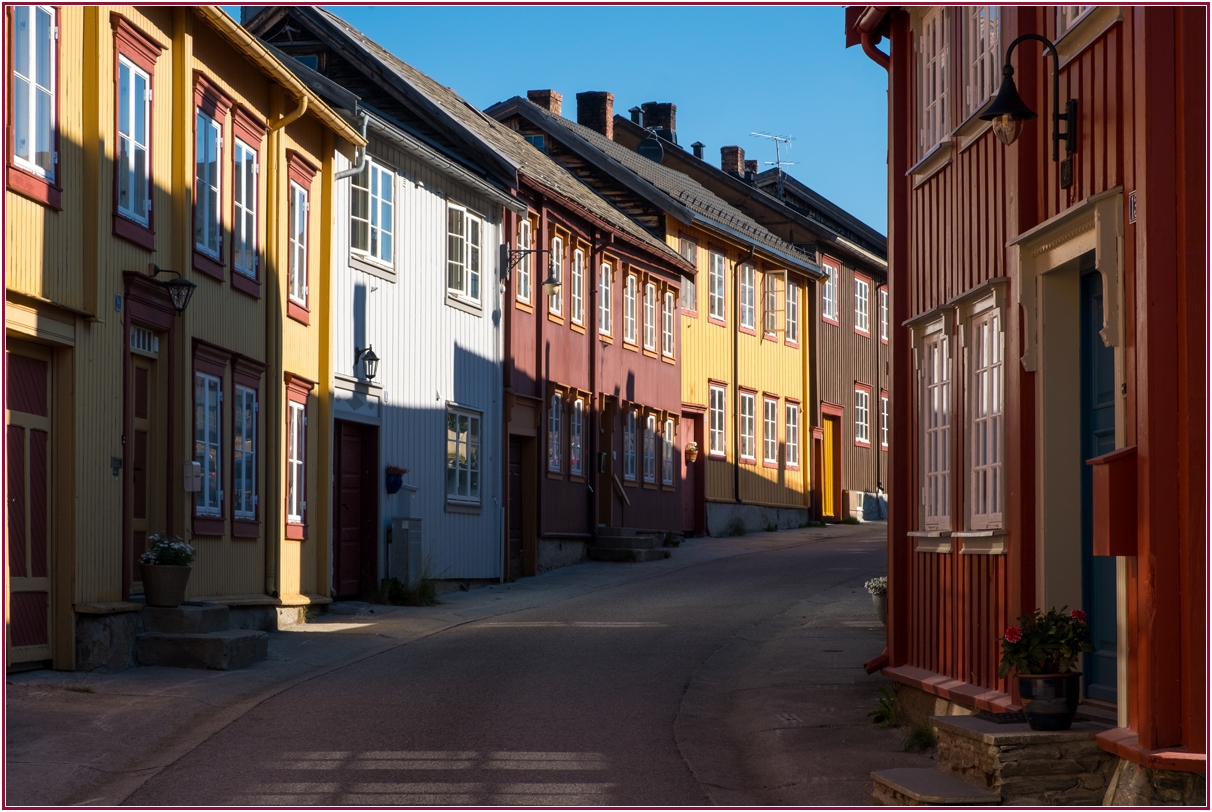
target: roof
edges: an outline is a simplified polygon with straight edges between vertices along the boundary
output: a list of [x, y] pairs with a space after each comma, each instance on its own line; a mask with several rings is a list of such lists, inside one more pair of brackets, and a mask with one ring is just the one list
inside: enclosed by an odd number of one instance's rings
[[[837, 221], [837, 224], [853, 232], [863, 240], [881, 249], [881, 253], [886, 256], [887, 237], [856, 217], [835, 204], [794, 177], [784, 172], [783, 176], [785, 188], [790, 188], [793, 192], [821, 214]], [[762, 187], [777, 185], [778, 169], [772, 168], [756, 175], [755, 183]]]
[[607, 158], [606, 163], [598, 160], [595, 164], [684, 223], [697, 222], [725, 234], [732, 239], [753, 244], [756, 249], [814, 275], [819, 275], [819, 269], [811, 258], [764, 227], [685, 174], [656, 163], [611, 140], [594, 130], [552, 113], [522, 97], [516, 96], [487, 108], [492, 115], [506, 115], [516, 111], [548, 131], [561, 130], [567, 137], [559, 139], [566, 147], [592, 162], [587, 150], [595, 150]]

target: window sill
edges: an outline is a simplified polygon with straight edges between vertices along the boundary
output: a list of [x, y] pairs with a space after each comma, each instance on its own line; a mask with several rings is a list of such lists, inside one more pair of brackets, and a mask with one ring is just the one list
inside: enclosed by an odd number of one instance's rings
[[655, 348], [651, 348], [645, 347], [642, 353], [647, 357], [656, 359], [655, 358], [659, 357], [657, 352]]
[[1001, 529], [992, 529], [990, 530], [953, 532], [951, 537], [962, 539], [960, 555], [1004, 555], [1007, 551], [1006, 543], [1007, 538], [1005, 531]]
[[855, 326], [854, 331], [857, 335], [867, 338], [871, 338], [870, 332], [861, 329]]
[[785, 470], [789, 472], [800, 472], [801, 468], [799, 464], [795, 464], [787, 463], [785, 466]]
[[129, 241], [140, 247], [155, 252], [155, 234], [150, 227], [142, 225], [116, 212], [113, 215], [112, 234]]
[[676, 365], [676, 358], [668, 355], [664, 355], [660, 358], [663, 362], [671, 365]]
[[214, 279], [220, 283], [224, 281], [224, 266], [212, 257], [203, 253], [195, 247], [192, 257], [192, 262], [193, 268]]
[[231, 285], [234, 289], [246, 294], [256, 299], [261, 298], [261, 283], [257, 280], [252, 278], [237, 270], [233, 270], [231, 277]]
[[951, 535], [950, 531], [912, 531], [907, 534], [910, 538], [918, 538], [914, 551], [922, 553], [945, 554], [951, 553], [952, 549]]
[[599, 331], [598, 337], [601, 342], [605, 344], [613, 344], [614, 340], [612, 335], [608, 333], [604, 333]]
[[756, 458], [740, 457], [740, 464], [745, 465], [756, 466], [757, 462]]
[[576, 473], [570, 473], [569, 478], [569, 482], [579, 483], [583, 483], [587, 481], [585, 475]]
[[637, 480], [633, 479], [629, 479], [625, 478], [623, 482], [624, 487], [633, 488], [638, 488], [639, 484]]
[[905, 173], [912, 178], [915, 189], [933, 176], [943, 168], [952, 162], [953, 142], [949, 139], [939, 143], [934, 147], [916, 164]]
[[837, 327], [840, 326], [840, 322], [836, 318], [832, 318], [827, 315], [822, 314], [822, 321], [827, 324]]
[[788, 341], [784, 340], [784, 346], [792, 349], [797, 351], [800, 347], [800, 343], [797, 341]]
[[985, 133], [992, 129], [992, 122], [980, 120], [979, 114], [988, 103], [988, 99], [974, 111], [950, 134], [959, 140], [958, 152], [962, 153], [983, 137]]
[[743, 324], [738, 327], [738, 332], [747, 335], [756, 337], [757, 335], [755, 328], [747, 327]]
[[547, 321], [562, 326], [565, 324], [565, 318], [559, 313], [554, 313], [548, 310], [547, 317]]
[[667, 492], [676, 492], [676, 484], [663, 483], [660, 490]]
[[727, 321], [723, 319], [713, 316], [709, 316], [708, 320], [711, 324], [723, 327], [727, 327]]
[[259, 521], [248, 519], [233, 519], [232, 524], [232, 534], [233, 538], [251, 539], [256, 539], [260, 537], [260, 525]]
[[225, 536], [226, 526], [225, 520], [221, 517], [211, 516], [202, 516], [194, 515], [192, 523], [192, 528], [194, 535], [205, 536]]
[[563, 481], [564, 479], [562, 472], [557, 470], [551, 470], [549, 469], [546, 473], [546, 477], [551, 480], [559, 481]]
[[583, 323], [572, 320], [569, 326], [571, 330], [579, 334], [585, 334], [586, 331]]
[[856, 439], [854, 442], [854, 446], [862, 448], [871, 448], [872, 446], [871, 442], [858, 440]]
[[310, 322], [310, 315], [308, 310], [303, 306], [292, 300], [288, 300], [287, 313], [288, 317], [299, 322], [307, 327]]
[[1095, 6], [1089, 10], [1056, 41], [1057, 53], [1060, 69], [1064, 69], [1088, 47], [1114, 25], [1122, 20], [1122, 13], [1117, 6]]
[[6, 184], [8, 189], [13, 192], [57, 211], [62, 211], [61, 199], [62, 193], [61, 187], [46, 179], [12, 164], [8, 164], [6, 175]]
[[647, 481], [643, 483], [643, 488], [649, 490], [657, 490], [658, 486], [655, 481], [649, 482]]
[[446, 298], [446, 304], [453, 308], [478, 317], [482, 317], [482, 307], [480, 303], [473, 300], [466, 299], [458, 295], [448, 291]]
[[484, 508], [479, 504], [454, 502], [448, 501], [445, 504], [445, 513], [452, 513], [476, 515], [482, 514]]
[[351, 253], [348, 263], [351, 269], [366, 273], [394, 283], [397, 276], [394, 267], [389, 263], [384, 263]]
[[772, 469], [776, 470], [780, 467], [777, 461], [763, 460], [762, 467], [766, 469]]
[[624, 338], [623, 344], [623, 348], [632, 352], [639, 352], [639, 348], [637, 344], [628, 341]]
[[727, 461], [727, 457], [725, 453], [715, 452], [709, 452], [708, 459], [723, 461]]
[[289, 540], [306, 540], [306, 524], [292, 523], [287, 523], [285, 530], [285, 537]]
[[693, 310], [689, 310], [684, 308], [680, 308], [680, 312], [682, 316], [698, 319], [698, 312]]
[[[515, 306], [519, 311], [527, 313], [533, 313], [534, 309], [532, 304], [530, 301], [519, 298], [515, 298]], [[448, 302], [450, 297], [448, 293]]]

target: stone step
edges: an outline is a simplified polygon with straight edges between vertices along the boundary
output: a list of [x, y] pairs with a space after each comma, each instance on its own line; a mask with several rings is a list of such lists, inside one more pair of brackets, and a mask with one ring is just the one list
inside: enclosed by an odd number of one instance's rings
[[633, 537], [638, 533], [634, 528], [616, 527], [598, 526], [598, 537]]
[[671, 551], [665, 548], [653, 549], [634, 549], [618, 547], [590, 547], [587, 551], [588, 558], [592, 560], [614, 562], [637, 563], [666, 559], [671, 556]]
[[636, 535], [629, 537], [608, 536], [599, 538], [595, 546], [601, 548], [624, 549], [641, 550], [658, 548], [663, 546], [663, 537], [652, 535]]
[[873, 784], [872, 801], [877, 805], [891, 806], [942, 805], [960, 805], [989, 806], [1001, 804], [1001, 797], [996, 793], [973, 785], [954, 775], [932, 768], [894, 768], [871, 773]]
[[256, 630], [224, 630], [200, 634], [170, 633], [155, 632], [138, 635], [135, 642], [135, 655], [140, 665], [227, 670], [242, 668], [264, 659], [268, 653], [268, 633]]
[[172, 634], [201, 634], [228, 630], [230, 622], [230, 609], [224, 605], [209, 603], [187, 603], [175, 608], [145, 607], [139, 611], [145, 632]]

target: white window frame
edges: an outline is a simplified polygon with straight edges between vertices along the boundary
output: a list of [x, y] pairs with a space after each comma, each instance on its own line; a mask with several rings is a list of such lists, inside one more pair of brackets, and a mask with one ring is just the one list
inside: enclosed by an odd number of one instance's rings
[[637, 342], [637, 291], [638, 282], [634, 275], [628, 274], [625, 281], [624, 298], [624, 342], [633, 344]]
[[739, 419], [740, 423], [739, 430], [740, 460], [756, 461], [755, 413], [756, 405], [756, 394], [751, 392], [740, 391]]
[[[697, 279], [684, 279], [680, 289], [679, 306], [693, 313], [697, 313]], [[687, 237], [681, 237], [679, 246], [681, 255], [693, 266], [697, 269], [698, 245], [696, 241]]]
[[709, 452], [710, 456], [725, 457], [727, 452], [726, 445], [727, 389], [723, 386], [711, 384], [709, 388]]
[[837, 285], [838, 267], [827, 263], [822, 263], [822, 268], [826, 276], [821, 288], [822, 304], [822, 318], [838, 324], [837, 295]]
[[664, 424], [662, 451], [662, 485], [674, 485], [674, 443], [675, 426], [673, 418], [667, 418]]
[[289, 276], [289, 299], [306, 306], [309, 292], [308, 281], [308, 231], [309, 197], [308, 190], [296, 182], [291, 180], [289, 188], [290, 192]]
[[[56, 118], [58, 78], [57, 49], [54, 41], [58, 39], [58, 20], [55, 8], [48, 6], [13, 6], [13, 103], [13, 160], [17, 166], [52, 183], [56, 180], [58, 157], [57, 149], [58, 122]], [[27, 75], [22, 73], [17, 64], [18, 37], [24, 40], [28, 60]], [[43, 128], [39, 128], [40, 98], [45, 100], [44, 110], [47, 120]], [[40, 24], [39, 15], [47, 15], [45, 35], [39, 35]], [[39, 142], [44, 136], [47, 140], [44, 150], [39, 150]], [[47, 166], [43, 166], [38, 157], [44, 152]], [[40, 66], [39, 62], [44, 51], [47, 65]], [[26, 88], [23, 105], [20, 84]], [[24, 24], [26, 30], [22, 31], [22, 11], [26, 17]], [[46, 68], [46, 76], [39, 76], [42, 67]], [[23, 146], [21, 137], [23, 128], [25, 137]]]
[[1057, 32], [1056, 36], [1058, 41], [1067, 33], [1074, 28], [1077, 24], [1091, 9], [1096, 7], [1092, 5], [1086, 5], [1082, 6], [1056, 6]]
[[643, 482], [652, 484], [656, 484], [656, 415], [647, 415], [645, 422], [643, 454]]
[[[447, 406], [446, 412], [446, 471], [445, 494], [448, 503], [477, 505], [481, 503], [483, 490], [481, 449], [483, 442], [481, 413]], [[451, 490], [451, 476], [454, 472], [454, 491]], [[452, 438], [451, 421], [453, 417], [455, 425]]]
[[921, 426], [922, 454], [922, 481], [923, 529], [931, 531], [949, 530], [951, 525], [950, 460], [952, 450], [951, 435], [951, 372], [950, 341], [942, 322], [937, 327], [927, 328], [928, 333], [922, 343]]
[[971, 6], [961, 8], [964, 19], [964, 50], [966, 71], [965, 102], [966, 115], [976, 114], [996, 94], [1000, 86], [1000, 6]]
[[870, 291], [871, 283], [867, 280], [856, 275], [854, 279], [855, 285], [855, 330], [867, 335], [870, 335], [869, 313]]
[[755, 293], [756, 281], [755, 277], [756, 271], [752, 264], [746, 263], [741, 265], [740, 270], [740, 327], [750, 330], [755, 330]]
[[778, 398], [763, 397], [763, 463], [778, 465]]
[[949, 97], [949, 44], [948, 9], [938, 6], [927, 12], [922, 19], [915, 40], [918, 74], [918, 99], [919, 157], [924, 156], [937, 145], [950, 135]]
[[571, 319], [574, 324], [583, 325], [584, 317], [584, 280], [585, 258], [583, 250], [577, 248], [574, 252], [571, 283]]
[[232, 238], [233, 242], [233, 269], [253, 279], [257, 279], [258, 253], [258, 236], [259, 168], [258, 151], [237, 136], [234, 146], [233, 191], [234, 217]]
[[799, 403], [785, 402], [785, 435], [784, 455], [786, 467], [798, 469], [800, 465], [800, 459], [799, 450], [800, 446], [799, 429]]
[[560, 284], [553, 292], [548, 295], [548, 311], [551, 315], [562, 317], [564, 269], [563, 265], [564, 253], [564, 243], [562, 237], [554, 236], [551, 241], [550, 260], [550, 266]]
[[855, 440], [856, 444], [870, 445], [870, 400], [871, 394], [869, 390], [855, 386], [854, 393], [855, 415]]
[[1000, 309], [991, 306], [974, 316], [968, 326], [969, 345], [968, 354], [968, 433], [970, 450], [968, 502], [971, 516], [971, 526], [973, 530], [1000, 529], [1003, 525], [1005, 492], [1004, 337]]
[[711, 250], [709, 260], [709, 317], [726, 322], [726, 260], [723, 254]]
[[570, 451], [569, 458], [571, 475], [581, 475], [583, 471], [583, 437], [584, 415], [584, 399], [577, 397], [573, 402], [570, 436]]
[[889, 446], [888, 442], [889, 432], [889, 427], [888, 423], [889, 417], [889, 396], [885, 394], [881, 393], [880, 398], [881, 428], [881, 438], [880, 445], [882, 450], [887, 450]]
[[[145, 226], [149, 225], [152, 197], [150, 156], [151, 110], [151, 76], [125, 56], [120, 54], [118, 105], [121, 109], [123, 80], [129, 82], [128, 110], [119, 109], [116, 160], [119, 175], [118, 190], [118, 214]], [[122, 185], [120, 181], [124, 175], [132, 196], [138, 187], [142, 188], [143, 211], [136, 208], [133, 200], [124, 205], [121, 195]], [[137, 104], [143, 104], [143, 132], [134, 132]], [[144, 156], [142, 177], [138, 176], [136, 154], [141, 151]], [[135, 98], [138, 78], [142, 80], [144, 91], [142, 100]], [[129, 133], [122, 130], [122, 117], [124, 113], [128, 116]]]
[[624, 479], [628, 481], [637, 481], [637, 427], [636, 412], [635, 408], [629, 408], [625, 417], [624, 438]]
[[765, 272], [763, 276], [763, 310], [764, 322], [763, 329], [765, 335], [774, 336], [777, 331], [778, 276], [772, 272]]
[[604, 262], [600, 265], [599, 278], [599, 333], [608, 336], [612, 336], [612, 269], [610, 263]]
[[195, 147], [194, 228], [194, 247], [198, 252], [217, 260], [221, 257], [222, 235], [222, 154], [223, 128], [222, 123], [198, 108], [195, 119]]
[[[353, 254], [372, 263], [392, 267], [394, 262], [395, 247], [394, 216], [396, 208], [396, 172], [367, 155], [366, 165], [362, 172], [352, 177], [350, 187], [350, 249]], [[364, 246], [357, 245], [354, 225], [361, 222], [365, 228], [366, 242]], [[365, 200], [365, 217], [360, 217], [355, 212], [354, 198], [360, 194]]]
[[[481, 291], [480, 286], [483, 253], [482, 249], [484, 224], [482, 219], [464, 206], [447, 201], [447, 293], [457, 298], [479, 304]], [[455, 230], [456, 222], [461, 226], [461, 233]]]
[[[195, 432], [194, 436], [195, 454], [194, 460], [201, 466], [201, 488], [195, 496], [195, 514], [201, 516], [221, 516], [223, 497], [222, 411], [223, 387], [221, 378], [201, 371], [195, 371]], [[199, 404], [203, 421], [200, 426], [197, 419]]]
[[656, 352], [656, 288], [654, 284], [648, 282], [645, 286], [644, 301], [644, 322], [643, 326], [644, 340], [644, 349]]
[[880, 337], [882, 341], [887, 341], [889, 337], [888, 329], [889, 323], [889, 292], [886, 286], [881, 286], [879, 290], [880, 308]]
[[551, 394], [548, 413], [548, 441], [547, 446], [548, 470], [552, 472], [562, 472], [562, 418], [563, 396], [558, 392]]
[[673, 292], [666, 291], [662, 311], [662, 352], [665, 357], [673, 358], [675, 353], [674, 323], [675, 319], [675, 301]]
[[256, 389], [236, 384], [235, 389], [235, 401], [233, 413], [233, 431], [234, 439], [232, 480], [233, 484], [233, 516], [237, 519], [255, 520], [258, 499], [257, 478], [257, 449], [258, 393]]
[[799, 314], [800, 310], [799, 293], [799, 284], [789, 280], [787, 288], [785, 322], [785, 339], [787, 343], [799, 344]]
[[[522, 253], [516, 268], [516, 297], [519, 302], [530, 304], [531, 300], [531, 253]], [[532, 226], [529, 218], [522, 218], [519, 223], [518, 236], [518, 248], [523, 251], [529, 251], [532, 246]]]
[[293, 524], [303, 524], [306, 511], [306, 408], [304, 404], [290, 399], [288, 403], [289, 412], [288, 465], [287, 522]]

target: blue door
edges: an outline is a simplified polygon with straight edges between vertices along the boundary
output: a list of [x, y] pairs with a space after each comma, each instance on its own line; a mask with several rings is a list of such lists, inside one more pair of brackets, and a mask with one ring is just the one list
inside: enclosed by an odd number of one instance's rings
[[1113, 350], [1105, 346], [1099, 334], [1103, 324], [1102, 276], [1092, 269], [1081, 276], [1081, 333], [1082, 531], [1083, 597], [1095, 652], [1086, 655], [1083, 668], [1086, 697], [1112, 703], [1116, 701], [1116, 570], [1114, 557], [1095, 557], [1092, 553], [1092, 469], [1084, 461], [1115, 450], [1115, 407], [1114, 358]]

